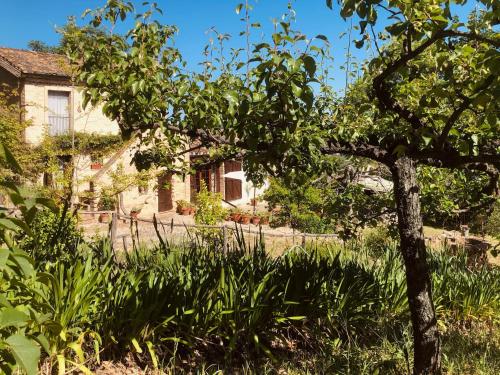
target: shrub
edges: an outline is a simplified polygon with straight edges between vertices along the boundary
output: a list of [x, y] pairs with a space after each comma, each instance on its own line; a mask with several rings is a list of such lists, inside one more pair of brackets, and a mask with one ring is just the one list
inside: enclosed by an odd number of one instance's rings
[[102, 190], [101, 195], [99, 202], [99, 209], [105, 211], [111, 211], [115, 209], [116, 207], [116, 197], [112, 195], [106, 190]]
[[493, 210], [488, 218], [486, 223], [485, 228], [486, 233], [496, 238], [500, 239], [500, 201], [497, 201], [494, 206]]
[[385, 225], [382, 224], [375, 227], [366, 229], [363, 236], [363, 244], [365, 248], [369, 251], [371, 255], [377, 258], [381, 257], [394, 240], [396, 232], [392, 229]]
[[224, 220], [228, 212], [223, 208], [222, 203], [222, 195], [218, 193], [209, 192], [204, 182], [202, 182], [200, 187], [200, 191], [196, 197], [196, 203], [197, 209], [195, 213], [195, 221], [197, 224], [210, 225], [216, 225]]
[[32, 225], [33, 236], [28, 236], [24, 235], [21, 240], [20, 246], [32, 256], [37, 263], [55, 262], [60, 261], [66, 263], [74, 259], [76, 255], [79, 244], [83, 242], [83, 233], [77, 226], [77, 217], [73, 214], [62, 208], [57, 214], [50, 210], [46, 209], [41, 211], [36, 215]]

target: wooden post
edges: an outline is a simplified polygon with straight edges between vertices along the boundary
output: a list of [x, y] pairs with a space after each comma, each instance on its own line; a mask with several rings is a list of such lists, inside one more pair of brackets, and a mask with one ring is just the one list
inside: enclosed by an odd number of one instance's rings
[[228, 240], [227, 237], [227, 230], [226, 225], [224, 225], [222, 226], [223, 236], [223, 252], [226, 253], [228, 252], [227, 245]]
[[126, 236], [124, 236], [122, 237], [123, 245], [123, 249], [126, 253], [127, 251], [127, 243]]
[[118, 216], [116, 212], [113, 212], [112, 215], [111, 227], [110, 236], [111, 245], [114, 249], [114, 245], [116, 240], [117, 228], [118, 220]]
[[306, 244], [306, 236], [303, 232], [302, 237], [302, 246], [305, 250]]

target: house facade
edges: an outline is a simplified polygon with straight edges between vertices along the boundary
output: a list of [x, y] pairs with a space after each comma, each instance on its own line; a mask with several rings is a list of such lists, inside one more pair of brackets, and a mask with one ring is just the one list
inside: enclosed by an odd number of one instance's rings
[[[39, 145], [45, 138], [78, 133], [111, 134], [119, 134], [118, 124], [105, 116], [100, 107], [83, 109], [81, 89], [73, 84], [68, 63], [65, 57], [61, 55], [8, 48], [0, 48], [0, 85], [6, 85], [17, 92], [22, 119], [30, 122], [24, 133], [25, 141], [34, 146]], [[210, 191], [220, 192], [226, 201], [235, 205], [247, 204], [256, 193], [251, 183], [246, 181], [240, 161], [229, 161], [217, 165], [215, 164], [199, 169], [191, 176], [183, 177], [158, 170], [146, 189], [142, 186], [131, 186], [122, 193], [122, 205], [125, 212], [139, 208], [142, 215], [149, 216], [154, 213], [174, 210], [178, 200], [194, 201], [203, 180]], [[133, 144], [128, 143], [119, 147], [103, 161], [101, 169], [95, 169], [89, 156], [81, 155], [73, 158], [75, 197], [85, 191], [97, 191], [111, 183], [111, 173], [133, 174], [138, 172], [131, 163]], [[188, 162], [207, 155], [193, 153], [186, 156]], [[41, 177], [41, 183], [47, 180]]]

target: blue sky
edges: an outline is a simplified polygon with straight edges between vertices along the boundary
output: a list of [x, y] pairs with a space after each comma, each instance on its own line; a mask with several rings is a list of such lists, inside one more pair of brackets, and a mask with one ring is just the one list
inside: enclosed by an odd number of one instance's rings
[[[218, 31], [231, 34], [233, 39], [230, 45], [244, 46], [244, 41], [238, 34], [244, 26], [235, 10], [237, 4], [245, 0], [156, 0], [165, 14], [160, 18], [161, 22], [178, 26], [180, 30], [176, 40], [176, 45], [181, 51], [190, 69], [197, 69], [197, 64], [203, 59], [201, 54], [210, 37], [205, 32], [214, 25]], [[54, 28], [65, 24], [67, 17], [73, 15], [79, 17], [86, 8], [93, 8], [104, 5], [105, 0], [2, 0], [2, 11], [0, 15], [0, 46], [19, 48], [26, 48], [29, 41], [35, 39], [41, 40], [49, 44], [57, 44], [59, 37]], [[324, 0], [297, 0], [292, 3], [297, 14], [294, 28], [311, 37], [320, 34], [326, 35], [330, 41], [336, 67], [333, 74], [333, 85], [338, 89], [344, 86], [344, 72], [339, 69], [340, 65], [344, 64], [347, 44], [347, 37], [340, 39], [339, 35], [349, 29], [349, 24], [340, 17], [338, 7], [332, 11], [327, 8]], [[272, 18], [279, 18], [287, 9], [288, 0], [250, 0], [255, 9], [251, 12], [252, 22], [260, 22], [268, 38], [272, 28]], [[361, 58], [365, 53], [352, 47], [350, 51]], [[143, 0], [133, 0], [134, 4], [140, 5]], [[256, 31], [254, 38], [261, 38]], [[352, 37], [356, 37], [355, 31]]]
[[[230, 44], [243, 46], [243, 39], [237, 35], [244, 26], [234, 9], [242, 1], [234, 0], [156, 0], [165, 14], [159, 19], [165, 23], [178, 25], [180, 31], [176, 38], [176, 45], [181, 51], [190, 68], [194, 69], [202, 59], [201, 53], [210, 38], [205, 32], [214, 25], [218, 31], [231, 34], [233, 40]], [[0, 18], [0, 46], [19, 48], [27, 48], [27, 43], [34, 38], [50, 44], [57, 44], [59, 37], [55, 31], [56, 27], [65, 24], [67, 17], [71, 15], [80, 16], [86, 8], [94, 8], [104, 4], [106, 0], [3, 0]], [[339, 40], [339, 35], [347, 29], [348, 25], [338, 14], [338, 9], [332, 11], [327, 8], [324, 0], [297, 0], [293, 3], [297, 14], [297, 18], [294, 29], [298, 29], [309, 37], [319, 34], [325, 34], [332, 43], [332, 52], [336, 61], [338, 78], [335, 87], [344, 81], [343, 74], [337, 67], [345, 61], [346, 38]], [[269, 36], [272, 29], [272, 18], [280, 18], [287, 9], [287, 0], [253, 0], [254, 9], [251, 13], [252, 22], [261, 22], [265, 35]], [[253, 38], [260, 38], [259, 32], [255, 31]], [[143, 1], [133, 1], [139, 6]]]

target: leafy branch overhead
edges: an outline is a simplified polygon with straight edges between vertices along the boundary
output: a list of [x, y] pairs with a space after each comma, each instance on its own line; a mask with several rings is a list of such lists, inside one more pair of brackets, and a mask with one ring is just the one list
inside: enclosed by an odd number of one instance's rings
[[[173, 47], [174, 27], [160, 24], [155, 18], [156, 6], [135, 17], [135, 24], [124, 36], [106, 32], [89, 39], [82, 30], [66, 35], [68, 53], [74, 64], [77, 79], [83, 83], [86, 101], [94, 105], [102, 102], [105, 114], [118, 122], [124, 136], [137, 135], [145, 146], [152, 147], [159, 144], [173, 153], [190, 147], [193, 141], [202, 146], [217, 148], [221, 158], [238, 156], [244, 159], [244, 168], [253, 180], [260, 182], [268, 176], [312, 175], [329, 167], [328, 156], [341, 154], [367, 158], [386, 165], [392, 176], [402, 254], [404, 258], [414, 336], [414, 374], [438, 373], [440, 365], [439, 333], [431, 293], [432, 286], [422, 228], [423, 223], [417, 173], [418, 166], [469, 170], [486, 174], [488, 181], [481, 190], [484, 195], [493, 196], [497, 193], [500, 162], [499, 88], [500, 42], [495, 26], [498, 21], [496, 4], [489, 0], [481, 1], [482, 9], [463, 21], [455, 10], [468, 2], [464, 1], [452, 8], [449, 1], [439, 0], [410, 1], [340, 0], [340, 13], [343, 18], [359, 19], [360, 40], [355, 43], [358, 48], [369, 42], [377, 55], [364, 64], [360, 76], [347, 89], [342, 98], [328, 85], [328, 67], [331, 63], [325, 39], [322, 35], [310, 39], [292, 28], [293, 16], [285, 17], [276, 27], [269, 40], [256, 44], [247, 59], [242, 60], [238, 52], [225, 57], [220, 46], [220, 66], [207, 64], [203, 73], [187, 73], [178, 50]], [[114, 0], [101, 9], [87, 14], [89, 25], [99, 27], [105, 22], [112, 29], [133, 12], [131, 3]], [[221, 44], [226, 36], [219, 33]], [[326, 1], [326, 5], [333, 7], [333, 1]]]
[[[67, 36], [73, 61], [77, 63], [78, 79], [86, 83], [85, 97], [91, 104], [103, 101], [106, 114], [117, 120], [124, 135], [140, 132], [145, 143], [159, 142], [154, 135], [160, 132], [169, 139], [171, 148], [184, 146], [186, 141], [180, 135], [200, 140], [207, 145], [234, 147], [244, 150], [248, 170], [278, 172], [285, 165], [295, 168], [314, 168], [324, 154], [344, 153], [368, 157], [390, 165], [398, 155], [406, 154], [425, 164], [441, 167], [475, 166], [477, 162], [498, 165], [498, 102], [493, 98], [499, 84], [495, 69], [498, 65], [498, 37], [476, 27], [474, 18], [466, 24], [454, 23], [448, 7], [433, 7], [425, 2], [414, 9], [398, 3], [391, 12], [396, 21], [386, 28], [393, 40], [380, 47], [380, 55], [366, 64], [364, 76], [353, 84], [345, 99], [337, 98], [325, 82], [320, 66], [327, 56], [320, 37], [308, 41], [303, 34], [291, 30], [290, 24], [284, 22], [272, 38], [272, 42], [255, 44], [250, 61], [249, 83], [237, 69], [240, 63], [235, 58], [232, 68], [221, 73], [186, 74], [180, 54], [172, 45], [176, 28], [162, 25], [153, 19], [154, 13], [138, 16], [135, 26], [123, 37], [116, 34], [104, 34], [83, 43], [80, 35]], [[366, 33], [366, 25], [375, 25], [378, 12], [389, 12], [380, 4], [350, 1], [343, 3], [342, 15], [349, 18], [355, 10], [361, 19], [361, 30]], [[105, 18], [112, 23], [116, 21], [115, 13], [123, 14], [120, 7], [107, 7], [93, 14], [89, 21], [95, 26]], [[488, 17], [483, 14], [481, 21], [487, 25]], [[428, 17], [429, 6], [435, 16]]]

